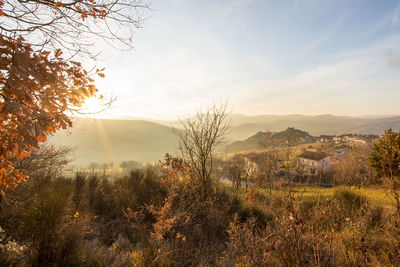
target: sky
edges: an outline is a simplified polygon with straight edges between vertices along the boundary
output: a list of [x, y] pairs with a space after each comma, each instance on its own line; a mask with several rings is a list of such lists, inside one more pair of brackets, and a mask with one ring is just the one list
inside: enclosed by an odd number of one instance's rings
[[[105, 67], [106, 78], [95, 81], [102, 92], [117, 98], [110, 109], [96, 116], [106, 118], [145, 118], [171, 120], [184, 117], [213, 104], [228, 103], [231, 112], [250, 115], [263, 114], [304, 114], [311, 115], [326, 114], [356, 116], [381, 115], [400, 115], [400, 1], [338, 0], [282, 0], [278, 1], [266, 0], [151, 0], [151, 10], [145, 11], [146, 19], [135, 34], [134, 49], [130, 51], [121, 51], [102, 45], [98, 47], [102, 52], [96, 64]], [[98, 102], [92, 100], [87, 103], [89, 110], [94, 110]]]

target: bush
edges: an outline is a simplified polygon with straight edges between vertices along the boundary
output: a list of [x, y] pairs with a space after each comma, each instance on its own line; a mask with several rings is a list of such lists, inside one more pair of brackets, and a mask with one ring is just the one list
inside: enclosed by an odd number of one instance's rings
[[360, 193], [356, 192], [349, 188], [341, 187], [343, 188], [336, 189], [334, 193], [334, 200], [337, 204], [337, 213], [341, 215], [343, 218], [347, 218], [352, 219], [359, 215], [363, 210], [362, 208], [367, 207], [368, 203], [367, 199]]
[[93, 205], [95, 196], [96, 190], [99, 184], [99, 178], [97, 175], [93, 175], [93, 174], [89, 177], [88, 182], [88, 197], [89, 205], [91, 206]]
[[74, 202], [75, 210], [79, 210], [80, 208], [80, 204], [83, 192], [82, 192], [87, 180], [86, 178], [86, 174], [77, 172], [75, 178], [74, 185], [75, 183], [75, 188], [73, 200]]

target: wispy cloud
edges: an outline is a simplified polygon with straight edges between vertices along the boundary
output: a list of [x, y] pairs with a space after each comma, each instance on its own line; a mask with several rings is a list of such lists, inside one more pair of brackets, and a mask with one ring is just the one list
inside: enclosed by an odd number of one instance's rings
[[400, 26], [400, 1], [399, 1], [393, 14], [392, 21], [392, 26], [394, 26], [395, 27]]
[[225, 91], [237, 92], [234, 102], [235, 107], [248, 113], [256, 114], [263, 113], [296, 113], [315, 114], [330, 113], [342, 115], [361, 115], [373, 112], [383, 114], [388, 113], [393, 114], [400, 113], [397, 103], [390, 99], [400, 98], [400, 92], [398, 88], [400, 78], [397, 73], [390, 73], [384, 57], [388, 55], [388, 51], [392, 51], [391, 58], [393, 67], [399, 67], [400, 59], [399, 55], [400, 47], [396, 47], [400, 41], [400, 37], [388, 39], [363, 49], [337, 55], [333, 62], [323, 64], [311, 70], [293, 76], [287, 79], [261, 81], [241, 86], [231, 87]]
[[392, 50], [391, 50], [386, 54], [387, 58], [387, 62], [389, 66], [395, 69], [400, 70], [400, 55], [399, 53]]
[[391, 11], [390, 14], [389, 14], [382, 19], [373, 26], [368, 28], [368, 29], [360, 35], [363, 37], [367, 37], [378, 32], [384, 27], [389, 24], [392, 23], [393, 19], [393, 15]]
[[337, 31], [346, 19], [348, 15], [345, 13], [338, 19], [333, 23], [329, 30], [328, 30], [323, 34], [316, 39], [309, 45], [308, 50], [313, 50], [317, 48], [324, 43], [330, 39], [333, 34]]

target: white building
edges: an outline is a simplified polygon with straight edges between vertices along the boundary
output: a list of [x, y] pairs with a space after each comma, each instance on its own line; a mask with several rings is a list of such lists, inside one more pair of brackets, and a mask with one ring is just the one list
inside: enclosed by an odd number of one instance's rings
[[251, 152], [253, 153], [244, 154], [242, 155], [246, 163], [246, 166], [249, 171], [249, 174], [254, 176], [260, 174], [260, 172], [264, 172], [266, 168], [271, 168], [271, 170], [277, 173], [279, 173], [280, 167], [280, 161], [276, 159], [277, 158], [272, 155], [270, 155], [266, 153], [259, 153]]
[[321, 172], [324, 173], [328, 171], [330, 164], [330, 157], [326, 154], [322, 152], [317, 152], [307, 151], [297, 156], [298, 158], [299, 163], [305, 167], [306, 171], [307, 171], [313, 174], [316, 174]]

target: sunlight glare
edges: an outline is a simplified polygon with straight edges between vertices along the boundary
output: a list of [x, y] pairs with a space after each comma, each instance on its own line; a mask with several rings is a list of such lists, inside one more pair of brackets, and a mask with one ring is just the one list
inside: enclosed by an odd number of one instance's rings
[[82, 115], [91, 117], [96, 118], [106, 118], [107, 116], [106, 112], [105, 112], [108, 108], [107, 101], [104, 100], [97, 97], [90, 97], [92, 98], [88, 98], [82, 106], [80, 111]]

